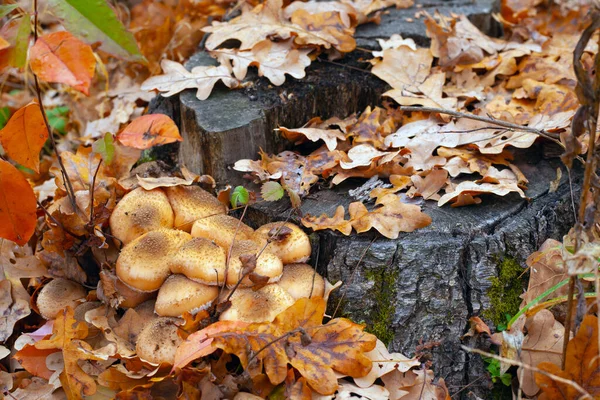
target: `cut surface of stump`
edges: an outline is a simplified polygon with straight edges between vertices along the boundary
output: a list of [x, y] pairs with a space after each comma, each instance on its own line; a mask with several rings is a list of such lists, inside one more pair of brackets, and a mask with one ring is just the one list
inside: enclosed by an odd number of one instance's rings
[[[465, 396], [470, 391], [488, 399], [491, 382], [480, 357], [463, 352], [460, 344], [473, 344], [460, 338], [468, 329], [468, 318], [477, 314], [493, 325], [505, 302], [520, 300], [494, 297], [499, 285], [506, 285], [507, 292], [519, 294], [525, 283], [524, 260], [548, 238], [560, 239], [575, 222], [569, 186], [564, 177], [557, 191], [550, 193], [549, 186], [561, 164], [558, 159], [544, 159], [539, 146], [516, 154], [516, 164], [530, 181], [527, 201], [513, 194], [505, 197], [484, 196], [482, 205], [458, 208], [442, 207], [431, 201], [423, 202], [423, 210], [434, 220], [429, 227], [389, 240], [374, 233], [346, 236], [330, 231], [312, 233], [313, 249], [312, 264], [333, 283], [340, 279], [344, 284], [330, 301], [333, 308], [341, 301], [337, 316], [343, 315], [367, 324], [368, 329], [390, 344], [391, 349], [412, 357], [418, 344], [425, 344], [425, 352], [431, 352], [434, 372], [445, 379], [452, 394], [469, 384], [469, 389], [460, 393]], [[307, 70], [306, 79], [296, 80], [289, 77], [283, 86], [273, 87], [265, 79], [251, 78], [253, 85], [240, 91], [216, 87], [209, 99], [200, 102], [190, 89], [174, 99], [159, 99], [153, 103], [152, 112], [168, 113], [179, 124], [184, 141], [180, 146], [179, 161], [194, 172], [214, 175], [219, 185], [249, 184], [231, 166], [241, 158], [257, 159], [259, 150], [273, 154], [291, 146], [273, 130], [281, 126], [292, 128], [301, 126], [313, 117], [342, 117], [382, 103], [380, 95], [389, 87], [366, 70], [369, 54], [348, 55], [334, 64], [316, 60]], [[465, 13], [484, 32], [494, 36], [498, 31], [491, 14], [498, 3], [494, 1], [416, 1], [423, 7], [404, 10], [391, 9], [382, 15], [381, 25], [368, 24], [358, 28], [356, 34], [358, 46], [369, 49], [379, 49], [376, 38], [386, 38], [395, 33], [414, 38], [420, 45], [426, 45], [425, 28], [414, 12]], [[354, 200], [347, 191], [363, 184], [365, 180], [350, 180], [337, 187], [315, 191], [304, 199], [301, 208], [303, 214], [333, 214], [338, 205], [348, 206]], [[288, 201], [258, 204], [249, 209], [244, 222], [255, 227], [268, 222], [285, 220], [291, 212]], [[188, 62], [187, 69], [215, 62], [208, 54], [200, 52]], [[509, 282], [498, 282], [501, 269], [516, 267], [519, 275]], [[578, 184], [576, 179], [573, 183], [576, 199]], [[291, 221], [300, 222], [294, 213]]]

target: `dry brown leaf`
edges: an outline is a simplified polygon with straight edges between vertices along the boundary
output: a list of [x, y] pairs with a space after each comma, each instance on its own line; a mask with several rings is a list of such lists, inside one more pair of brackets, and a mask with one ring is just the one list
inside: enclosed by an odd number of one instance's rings
[[411, 369], [411, 368], [420, 366], [419, 360], [415, 358], [409, 358], [400, 353], [389, 353], [389, 352], [386, 346], [381, 340], [377, 340], [376, 348], [365, 355], [373, 361], [373, 367], [367, 376], [353, 379], [359, 387], [364, 388], [371, 387], [377, 379], [395, 370], [404, 373]]
[[18, 279], [13, 280], [5, 279], [0, 281], [0, 310], [3, 310], [0, 319], [0, 342], [5, 342], [13, 333], [14, 325], [20, 320], [28, 316], [31, 312], [29, 305], [29, 297]]
[[[568, 272], [566, 269], [562, 255], [563, 251], [563, 244], [553, 239], [547, 239], [542, 245], [539, 250], [528, 257], [526, 262], [530, 270], [530, 276], [527, 291], [521, 296], [523, 300], [522, 306], [524, 306], [550, 288], [562, 281], [568, 279]], [[551, 296], [555, 297], [567, 294], [567, 286], [565, 286], [554, 291]]]
[[414, 186], [406, 193], [410, 196], [420, 196], [427, 200], [438, 200], [439, 198], [438, 192], [447, 184], [448, 172], [444, 169], [435, 169], [430, 171], [424, 178], [418, 175], [413, 175], [411, 178]]
[[[392, 152], [385, 152], [377, 150], [376, 148], [368, 144], [360, 144], [353, 147], [347, 152], [347, 157], [351, 160], [347, 162], [343, 160], [340, 163], [341, 168], [348, 170], [358, 167], [370, 166], [373, 160], [383, 157], [390, 160], [398, 154], [398, 151]], [[385, 163], [385, 160], [381, 160], [381, 163]]]
[[372, 190], [370, 194], [370, 198], [376, 198], [376, 204], [381, 204], [382, 199], [389, 194], [393, 194], [408, 187], [412, 182], [411, 177], [404, 175], [389, 175], [389, 180], [392, 185], [392, 188], [376, 188]]
[[430, 370], [412, 370], [402, 374], [399, 370], [394, 370], [381, 377], [385, 387], [390, 393], [389, 400], [450, 400], [449, 394], [443, 379], [440, 378], [436, 383], [434, 380], [434, 373]]
[[350, 220], [354, 229], [359, 233], [365, 232], [374, 228], [384, 236], [390, 239], [396, 239], [400, 232], [411, 232], [416, 229], [428, 226], [431, 222], [431, 217], [421, 212], [421, 210], [419, 206], [402, 203], [399, 197], [392, 194], [383, 197], [380, 202], [382, 206], [369, 212], [362, 202], [354, 202], [349, 205]]
[[306, 139], [315, 142], [322, 139], [329, 150], [332, 151], [336, 149], [338, 144], [338, 140], [345, 141], [346, 139], [345, 135], [338, 129], [332, 129], [310, 128], [312, 127], [291, 129], [284, 127], [279, 127], [282, 136], [296, 144], [302, 143]]
[[345, 213], [344, 207], [340, 205], [336, 209], [334, 215], [330, 218], [326, 213], [318, 217], [307, 214], [302, 217], [302, 223], [305, 227], [313, 229], [315, 231], [329, 229], [338, 231], [347, 236], [351, 234], [352, 228], [351, 222], [344, 219]]
[[494, 194], [500, 196], [504, 196], [512, 192], [518, 193], [522, 198], [526, 197], [523, 191], [518, 186], [516, 183], [502, 184], [495, 184], [485, 183], [479, 184], [472, 182], [466, 181], [458, 184], [452, 192], [446, 194], [439, 199], [438, 205], [441, 206], [458, 198], [459, 195], [464, 194], [476, 195], [485, 194]]

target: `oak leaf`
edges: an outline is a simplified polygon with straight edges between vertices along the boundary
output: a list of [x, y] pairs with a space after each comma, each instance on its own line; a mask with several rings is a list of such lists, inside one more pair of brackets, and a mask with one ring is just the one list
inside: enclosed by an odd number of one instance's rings
[[389, 352], [386, 346], [381, 340], [377, 340], [376, 348], [373, 350], [365, 354], [373, 362], [373, 366], [368, 375], [354, 379], [355, 382], [359, 387], [364, 388], [371, 387], [377, 379], [387, 374], [392, 371], [396, 370], [402, 373], [409, 371], [411, 368], [420, 366], [419, 360], [415, 358], [409, 358], [400, 353], [389, 353]]
[[373, 335], [363, 332], [363, 327], [343, 318], [337, 318], [322, 326], [326, 303], [324, 299], [317, 297], [310, 299], [302, 298], [289, 308], [280, 314], [271, 322], [250, 324], [240, 332], [222, 333], [213, 336], [212, 346], [222, 349], [237, 356], [248, 373], [252, 376], [262, 373], [263, 367], [272, 384], [277, 385], [286, 379], [289, 364], [296, 369], [312, 389], [321, 394], [328, 395], [335, 393], [338, 387], [335, 371], [353, 377], [359, 377], [367, 375], [371, 368], [373, 362], [363, 354], [370, 351], [375, 347], [376, 339]]
[[351, 160], [347, 162], [343, 160], [339, 162], [342, 169], [353, 169], [358, 167], [371, 165], [372, 161], [381, 157], [380, 164], [391, 161], [399, 153], [398, 151], [386, 152], [377, 150], [376, 148], [369, 144], [360, 144], [353, 147], [347, 152], [347, 157]]
[[135, 119], [117, 135], [117, 140], [125, 146], [141, 149], [147, 149], [154, 146], [158, 146], [184, 140], [180, 135], [178, 127], [171, 118], [163, 114], [148, 114]]
[[200, 100], [204, 100], [208, 98], [214, 86], [218, 81], [222, 81], [227, 87], [232, 88], [238, 86], [239, 81], [231, 76], [230, 66], [226, 65], [214, 66], [200, 66], [194, 67], [191, 71], [187, 71], [184, 66], [179, 63], [165, 59], [160, 63], [164, 74], [151, 77], [142, 83], [141, 90], [159, 90], [164, 97], [169, 97], [178, 93], [186, 89], [197, 89], [196, 97]]
[[36, 213], [37, 206], [35, 195], [32, 188], [28, 182], [24, 177], [13, 165], [6, 161], [0, 159], [0, 190], [3, 194], [0, 197], [0, 237], [6, 239], [10, 240], [20, 245], [25, 245], [34, 233], [37, 220]]
[[8, 279], [4, 279], [0, 281], [0, 308], [3, 312], [0, 316], [0, 342], [5, 342], [13, 333], [14, 325], [20, 320], [28, 316], [31, 312], [29, 305], [29, 297], [27, 293], [23, 288], [19, 280], [12, 281]]
[[60, 31], [47, 34], [39, 37], [35, 44], [30, 48], [30, 65], [34, 73], [43, 81], [66, 84], [83, 93], [89, 96], [89, 89], [95, 70], [96, 60], [91, 47], [78, 39], [67, 31]]
[[[542, 245], [538, 251], [533, 253], [527, 258], [526, 263], [530, 271], [530, 276], [527, 291], [520, 296], [523, 300], [521, 307], [524, 306], [558, 283], [568, 279], [568, 273], [563, 258], [563, 246], [561, 242], [553, 239], [547, 239]], [[566, 295], [568, 290], [566, 286], [553, 290], [551, 296], [555, 297], [559, 296]]]
[[33, 102], [21, 108], [14, 113], [4, 128], [0, 132], [0, 143], [8, 156], [18, 163], [39, 173], [39, 153], [48, 138], [48, 133], [39, 105]]
[[[543, 362], [538, 364], [538, 368], [578, 384], [594, 398], [600, 397], [600, 358], [598, 358], [598, 324], [597, 317], [592, 315], [586, 315], [575, 337], [571, 339], [568, 343], [564, 370], [552, 362]], [[542, 391], [539, 400], [564, 399], [580, 399], [581, 393], [571, 385], [554, 380], [550, 377], [536, 372], [535, 381]]]
[[374, 228], [384, 236], [390, 239], [396, 239], [400, 232], [411, 232], [416, 229], [428, 226], [431, 222], [431, 217], [421, 212], [420, 207], [416, 205], [406, 204], [401, 201], [399, 197], [393, 194], [388, 194], [381, 199], [380, 203], [382, 206], [369, 212], [362, 202], [352, 202], [349, 206], [350, 219], [353, 227], [358, 233], [362, 233]]
[[315, 231], [329, 229], [338, 231], [347, 236], [351, 234], [352, 228], [351, 222], [344, 219], [344, 213], [345, 215], [344, 207], [341, 205], [336, 208], [334, 215], [330, 218], [326, 213], [318, 217], [307, 214], [303, 217], [301, 221], [304, 226], [312, 229]]
[[332, 47], [341, 52], [345, 53], [353, 51], [356, 46], [356, 42], [353, 37], [354, 29], [347, 27], [338, 12], [324, 12], [316, 14], [312, 14], [303, 9], [298, 9], [291, 15], [291, 22], [296, 26], [301, 27], [297, 31], [295, 42], [300, 45], [318, 45], [328, 49]]
[[399, 191], [404, 189], [412, 183], [411, 177], [404, 175], [390, 175], [389, 178], [390, 184], [392, 184], [392, 188], [385, 188], [379, 187], [372, 190], [369, 194], [370, 198], [376, 198], [376, 204], [380, 204], [382, 199], [389, 194], [393, 194]]
[[314, 142], [321, 140], [323, 140], [329, 151], [332, 151], [336, 149], [338, 144], [338, 140], [345, 141], [346, 139], [345, 135], [338, 129], [326, 129], [309, 127], [292, 129], [284, 127], [278, 127], [283, 137], [297, 144], [302, 142], [303, 137]]
[[457, 199], [462, 194], [476, 195], [485, 194], [494, 194], [500, 196], [504, 196], [512, 192], [518, 193], [522, 198], [526, 198], [524, 192], [519, 187], [516, 182], [510, 183], [493, 184], [491, 183], [483, 183], [479, 184], [474, 182], [465, 181], [458, 184], [453, 191], [447, 193], [440, 198], [438, 202], [438, 206], [441, 206], [449, 202]]
[[384, 383], [384, 387], [390, 392], [389, 400], [449, 400], [450, 397], [444, 381], [441, 377], [437, 382], [434, 382], [434, 375], [432, 370], [412, 370], [405, 373], [404, 374], [397, 370], [393, 370], [381, 378]]
[[433, 169], [424, 178], [418, 175], [413, 175], [411, 179], [414, 185], [407, 193], [410, 196], [420, 196], [427, 200], [429, 199], [434, 200], [438, 200], [439, 198], [438, 192], [447, 184], [448, 172], [443, 169]]

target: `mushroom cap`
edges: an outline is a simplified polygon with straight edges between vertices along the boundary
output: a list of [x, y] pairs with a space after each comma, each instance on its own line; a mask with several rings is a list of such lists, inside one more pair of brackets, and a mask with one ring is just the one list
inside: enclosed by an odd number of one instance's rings
[[119, 307], [124, 308], [133, 308], [148, 300], [154, 298], [157, 292], [149, 292], [137, 290], [123, 283], [118, 277], [115, 282], [115, 287], [120, 296], [124, 299], [122, 301], [119, 305]]
[[301, 298], [318, 297], [323, 297], [325, 292], [325, 281], [310, 265], [302, 263], [284, 265], [283, 273], [277, 284], [285, 290], [296, 300]]
[[142, 188], [137, 188], [124, 196], [117, 204], [112, 213], [109, 221], [112, 235], [119, 240], [125, 245], [145, 233], [162, 228], [172, 228], [174, 221], [174, 214], [166, 194], [159, 188], [148, 191]]
[[62, 278], [56, 278], [51, 281], [42, 288], [37, 298], [37, 307], [41, 316], [47, 320], [54, 319], [58, 313], [68, 306], [75, 309], [79, 302], [77, 301], [86, 297], [86, 290], [78, 283]]
[[254, 232], [252, 228], [235, 218], [225, 214], [220, 214], [202, 218], [195, 221], [191, 230], [192, 237], [201, 237], [211, 240], [228, 251], [235, 236], [235, 241], [244, 240], [251, 240]]
[[231, 297], [231, 307], [220, 315], [220, 320], [231, 320], [247, 322], [249, 323], [258, 322], [272, 321], [276, 316], [295, 303], [292, 296], [279, 286], [275, 284], [270, 284], [254, 292], [251, 288], [238, 288]]
[[196, 313], [209, 307], [214, 299], [218, 296], [219, 290], [218, 286], [210, 286], [193, 281], [182, 275], [177, 274], [171, 276], [164, 282], [159, 291], [155, 306], [155, 311], [159, 316], [174, 317], [180, 316], [186, 312]]
[[171, 273], [168, 262], [174, 252], [192, 237], [187, 233], [182, 231], [171, 229], [162, 229], [149, 232], [134, 240], [123, 248], [116, 263], [116, 274], [122, 282], [134, 289], [148, 292], [158, 290], [162, 284]]
[[[256, 242], [249, 240], [242, 240], [234, 243], [230, 256], [229, 263], [229, 267], [227, 273], [227, 286], [231, 287], [237, 284], [238, 280], [242, 277], [242, 273], [243, 265], [240, 256], [246, 256], [255, 255], [259, 253], [261, 249]], [[283, 271], [283, 265], [281, 261], [277, 256], [265, 249], [260, 255], [256, 262], [256, 267], [253, 272], [259, 275], [269, 278], [268, 283], [273, 283], [279, 280]], [[247, 275], [239, 286], [246, 287], [255, 285]]]
[[195, 185], [189, 186], [177, 186], [169, 187], [165, 189], [167, 195], [175, 216], [174, 226], [189, 233], [195, 220], [213, 215], [226, 213], [226, 208], [215, 196]]
[[141, 359], [154, 364], [166, 363], [173, 364], [177, 347], [184, 341], [178, 334], [178, 328], [176, 324], [179, 321], [175, 318], [159, 317], [147, 324], [138, 336], [136, 344], [136, 350], [137, 354]]
[[177, 274], [182, 274], [193, 280], [209, 285], [222, 285], [224, 281], [226, 262], [226, 255], [225, 250], [210, 240], [198, 237], [188, 241], [179, 248], [173, 255], [169, 261], [169, 267], [172, 273]]
[[[285, 222], [283, 225], [291, 230], [290, 234], [281, 241], [273, 241], [267, 246], [267, 250], [276, 255], [282, 260], [283, 264], [300, 263], [308, 260], [311, 253], [311, 244], [308, 236], [303, 230], [293, 223]], [[254, 239], [261, 247], [265, 245], [270, 237], [282, 227], [281, 222], [274, 222], [263, 225], [256, 230], [254, 235]]]

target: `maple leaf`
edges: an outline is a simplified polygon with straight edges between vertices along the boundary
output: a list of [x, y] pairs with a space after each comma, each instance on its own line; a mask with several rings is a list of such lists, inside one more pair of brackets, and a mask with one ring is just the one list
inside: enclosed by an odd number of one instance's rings
[[0, 130], [0, 143], [7, 155], [18, 163], [39, 173], [39, 153], [48, 138], [48, 133], [39, 105], [36, 103], [32, 102], [16, 111], [9, 120], [5, 127]]
[[53, 326], [53, 335], [48, 339], [42, 340], [35, 343], [35, 347], [40, 350], [49, 349], [58, 349], [62, 350], [64, 361], [64, 370], [61, 374], [63, 387], [77, 399], [92, 395], [96, 392], [96, 385], [95, 380], [91, 377], [82, 369], [78, 363], [79, 360], [93, 360], [97, 361], [106, 360], [108, 356], [103, 357], [95, 354], [89, 344], [82, 340], [87, 337], [88, 333], [87, 325], [83, 322], [77, 322], [74, 317], [74, 310], [70, 307], [66, 307], [63, 311], [58, 314]]
[[60, 31], [41, 36], [30, 50], [29, 54], [31, 67], [34, 73], [42, 80], [48, 82], [54, 82], [66, 84], [83, 93], [89, 96], [89, 89], [95, 70], [96, 60], [91, 47], [73, 36], [72, 34], [66, 31]]
[[135, 119], [117, 135], [117, 140], [124, 145], [139, 149], [147, 149], [154, 146], [157, 146], [184, 140], [180, 135], [178, 127], [171, 118], [163, 114], [148, 114]]
[[[562, 350], [564, 334], [564, 328], [562, 324], [556, 321], [552, 313], [548, 310], [543, 309], [538, 312], [532, 317], [528, 319], [525, 325], [527, 332], [521, 348], [521, 361], [530, 366], [536, 367], [543, 362], [547, 362], [560, 365], [562, 361]], [[523, 371], [521, 366], [518, 371], [518, 376], [522, 377], [521, 386], [523, 392], [529, 396], [533, 396], [540, 390], [535, 381], [534, 372], [528, 368]]]
[[326, 305], [325, 299], [314, 297], [310, 299], [302, 298], [270, 322], [250, 324], [240, 332], [218, 334], [213, 336], [213, 346], [238, 356], [243, 366], [252, 377], [262, 373], [263, 365], [271, 384], [277, 385], [285, 380], [289, 364], [296, 369], [312, 389], [323, 395], [333, 394], [339, 386], [334, 371], [353, 377], [365, 376], [371, 369], [371, 361], [363, 354], [375, 348], [376, 339], [373, 335], [363, 332], [363, 327], [343, 318], [337, 318], [321, 325]]
[[223, 49], [211, 51], [211, 55], [215, 56], [222, 64], [228, 65], [229, 62], [233, 62], [233, 73], [238, 80], [242, 80], [246, 77], [248, 66], [257, 66], [259, 75], [268, 78], [271, 83], [277, 86], [282, 85], [285, 81], [285, 74], [288, 74], [297, 79], [301, 79], [305, 77], [305, 68], [312, 62], [308, 56], [312, 49], [293, 49], [291, 40], [280, 42], [273, 42], [270, 40], [264, 40], [257, 43], [249, 50], [227, 49]]
[[[592, 315], [585, 315], [576, 336], [568, 342], [564, 371], [552, 362], [543, 362], [538, 364], [538, 368], [578, 384], [594, 398], [600, 397], [600, 360], [598, 356], [598, 326], [597, 317]], [[542, 391], [539, 400], [562, 399], [580, 399], [581, 393], [571, 385], [556, 381], [545, 375], [536, 372], [535, 381]]]
[[232, 88], [237, 87], [239, 83], [237, 79], [231, 77], [230, 67], [226, 65], [214, 66], [196, 66], [191, 71], [187, 71], [180, 63], [164, 59], [161, 63], [161, 67], [163, 71], [163, 75], [159, 75], [149, 78], [141, 84], [141, 90], [159, 90], [164, 97], [169, 97], [178, 93], [186, 89], [197, 89], [196, 97], [200, 100], [204, 100], [208, 98], [214, 86], [218, 81], [222, 81], [227, 87]]
[[35, 195], [32, 188], [28, 182], [24, 177], [13, 165], [6, 161], [0, 159], [0, 188], [3, 188], [0, 198], [0, 237], [6, 239], [10, 240], [20, 245], [25, 245], [34, 233], [37, 219], [36, 214], [37, 205]]
[[411, 232], [416, 229], [428, 226], [431, 222], [431, 217], [421, 212], [420, 207], [416, 205], [406, 204], [401, 201], [399, 197], [393, 194], [388, 194], [380, 200], [381, 207], [375, 209], [369, 212], [362, 202], [354, 202], [349, 205], [349, 210], [350, 218], [353, 228], [359, 233], [365, 232], [374, 228], [384, 236], [390, 239], [396, 239], [400, 232]]
[[330, 218], [326, 213], [318, 217], [307, 214], [303, 217], [301, 221], [304, 226], [312, 229], [315, 231], [329, 229], [338, 231], [347, 236], [351, 234], [352, 229], [352, 225], [350, 221], [344, 219], [345, 212], [344, 207], [340, 205], [336, 209], [334, 215]]

